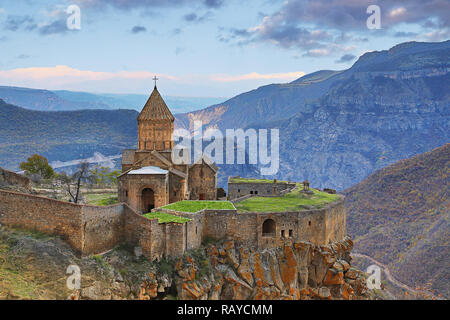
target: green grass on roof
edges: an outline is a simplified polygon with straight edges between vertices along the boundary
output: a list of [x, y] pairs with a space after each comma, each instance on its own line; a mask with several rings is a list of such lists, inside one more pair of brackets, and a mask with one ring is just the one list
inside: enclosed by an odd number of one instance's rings
[[198, 200], [200, 201], [192, 200], [184, 200], [161, 207], [165, 209], [171, 210], [194, 213], [204, 209], [218, 210], [219, 209], [235, 210], [235, 208], [231, 202], [227, 201], [206, 201]]
[[[247, 178], [230, 178], [230, 182], [233, 183], [272, 183], [275, 181], [272, 179], [265, 179]], [[287, 181], [281, 181], [277, 180], [277, 183], [287, 183]]]
[[154, 212], [145, 214], [143, 216], [149, 219], [158, 219], [158, 223], [160, 224], [173, 222], [178, 223], [185, 223], [189, 221], [191, 221], [191, 219], [174, 215], [166, 213], [158, 212]]
[[117, 193], [103, 193], [99, 194], [87, 194], [86, 196], [87, 200], [87, 204], [97, 206], [107, 206], [115, 204], [119, 203], [118, 202], [118, 197]]
[[235, 204], [236, 209], [240, 212], [281, 212], [298, 211], [311, 209], [322, 208], [327, 204], [335, 201], [339, 199], [339, 196], [335, 194], [330, 194], [310, 188], [315, 193], [312, 195], [308, 195], [300, 192], [303, 188], [302, 184], [297, 184], [299, 188], [298, 189], [279, 197], [252, 197], [241, 202]]

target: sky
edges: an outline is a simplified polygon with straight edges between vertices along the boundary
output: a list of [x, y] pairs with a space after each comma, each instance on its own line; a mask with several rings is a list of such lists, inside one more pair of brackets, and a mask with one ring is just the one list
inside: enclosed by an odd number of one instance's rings
[[[365, 52], [388, 49], [396, 44], [408, 41], [442, 41], [450, 39], [450, 1], [445, 0], [248, 0], [52, 0], [0, 0], [0, 85], [56, 90], [58, 89], [99, 93], [149, 93], [153, 87], [153, 77], [157, 74], [159, 90], [166, 95], [200, 97], [230, 97], [272, 83], [286, 83], [312, 72], [325, 69], [340, 70], [348, 68]], [[375, 4], [380, 9], [380, 20], [375, 19], [376, 12], [367, 9]], [[77, 10], [68, 12], [68, 8], [79, 8], [79, 19], [73, 19]], [[73, 28], [80, 20], [80, 29]]]

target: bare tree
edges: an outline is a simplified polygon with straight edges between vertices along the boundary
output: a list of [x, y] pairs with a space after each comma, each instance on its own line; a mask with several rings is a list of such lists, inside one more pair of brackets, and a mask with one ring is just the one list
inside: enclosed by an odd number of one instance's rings
[[89, 163], [85, 162], [81, 162], [76, 172], [71, 176], [70, 176], [63, 172], [59, 176], [62, 183], [66, 185], [67, 191], [71, 198], [71, 202], [78, 203], [80, 198], [80, 190], [82, 184], [88, 184], [92, 183], [93, 177], [89, 170]]

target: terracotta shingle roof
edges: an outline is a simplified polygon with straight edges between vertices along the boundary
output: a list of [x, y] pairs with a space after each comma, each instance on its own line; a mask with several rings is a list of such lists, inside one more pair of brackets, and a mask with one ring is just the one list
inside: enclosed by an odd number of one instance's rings
[[156, 87], [155, 87], [153, 91], [141, 112], [138, 117], [138, 120], [167, 120], [174, 121], [174, 117], [161, 96]]

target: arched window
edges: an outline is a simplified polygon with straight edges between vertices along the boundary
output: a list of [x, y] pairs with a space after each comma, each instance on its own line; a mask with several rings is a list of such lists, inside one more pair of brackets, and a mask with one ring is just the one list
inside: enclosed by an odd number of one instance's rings
[[262, 228], [262, 235], [265, 237], [275, 237], [276, 233], [276, 225], [275, 221], [271, 219], [268, 219], [264, 221]]

